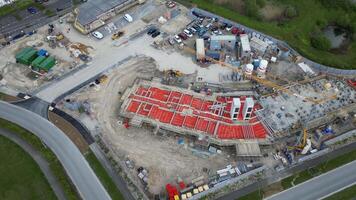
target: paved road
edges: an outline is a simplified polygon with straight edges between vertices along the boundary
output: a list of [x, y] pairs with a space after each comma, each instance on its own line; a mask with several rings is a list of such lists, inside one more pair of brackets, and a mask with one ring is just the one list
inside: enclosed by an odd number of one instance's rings
[[58, 199], [62, 200], [66, 200], [65, 195], [61, 186], [58, 182], [56, 178], [53, 174], [46, 159], [35, 149], [24, 140], [16, 135], [15, 133], [11, 133], [10, 131], [0, 128], [0, 135], [1, 135], [9, 139], [18, 145], [31, 156], [38, 165], [45, 176], [51, 187]]
[[266, 199], [275, 200], [301, 200], [299, 199], [308, 200], [314, 200], [319, 199], [326, 196], [331, 193], [347, 186], [354, 184], [356, 181], [356, 175], [355, 171], [356, 167], [356, 161], [352, 162], [328, 172], [296, 186], [277, 194], [272, 196]]
[[65, 169], [68, 175], [72, 181], [81, 197], [86, 200], [107, 200], [111, 199], [107, 192], [83, 156], [71, 141], [63, 132], [50, 122], [38, 115], [25, 109], [2, 101], [0, 101], [0, 117], [17, 124], [30, 131], [38, 137], [53, 151]]
[[266, 186], [282, 179], [290, 175], [312, 167], [317, 165], [321, 163], [327, 162], [328, 160], [332, 159], [356, 149], [356, 143], [353, 143], [348, 145], [332, 151], [332, 152], [326, 154], [311, 160], [308, 160], [299, 165], [294, 166], [284, 171], [279, 172], [267, 178], [261, 180], [255, 183], [249, 185], [243, 188], [234, 191], [219, 198], [217, 199], [222, 200], [229, 200], [238, 198], [260, 189]]
[[31, 111], [41, 116], [46, 119], [48, 119], [48, 110], [49, 104], [46, 102], [42, 100], [35, 97], [33, 97], [29, 99], [16, 102], [13, 103], [13, 104], [21, 107]]

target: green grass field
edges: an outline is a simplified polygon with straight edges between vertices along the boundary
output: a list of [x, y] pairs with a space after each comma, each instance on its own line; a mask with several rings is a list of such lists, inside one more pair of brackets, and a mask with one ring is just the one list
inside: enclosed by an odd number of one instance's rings
[[91, 151], [85, 156], [89, 164], [94, 171], [113, 200], [124, 200], [123, 196], [122, 195], [111, 178], [107, 173], [101, 164], [97, 159], [94, 154]]
[[336, 193], [329, 197], [324, 199], [325, 200], [348, 200], [355, 199], [356, 197], [356, 185], [354, 185], [341, 191], [337, 193]]
[[[280, 182], [284, 190], [285, 190], [293, 186], [292, 183], [293, 180], [294, 185], [304, 182], [314, 177], [327, 172], [348, 163], [356, 160], [356, 150], [350, 152], [328, 161], [324, 163], [318, 165], [308, 170], [305, 170], [284, 179]], [[326, 200], [343, 199], [349, 199], [352, 197], [356, 197], [356, 186], [352, 187], [344, 190], [334, 195]], [[263, 195], [264, 190], [268, 190], [266, 188], [262, 188], [261, 191], [256, 191], [237, 199], [240, 200], [262, 200], [264, 196]]]
[[0, 8], [0, 17], [3, 16], [14, 13], [16, 16], [16, 12], [22, 10], [26, 9], [29, 7], [35, 7], [39, 9], [40, 10], [44, 10], [44, 6], [42, 4], [36, 3], [32, 0], [19, 0], [17, 1], [16, 1], [12, 4], [7, 5]]
[[284, 189], [286, 189], [292, 187], [291, 183], [294, 179], [294, 184], [296, 185], [314, 177], [327, 172], [343, 165], [353, 161], [356, 160], [356, 151], [352, 151], [336, 158], [330, 160], [324, 163], [318, 165], [308, 170], [305, 170], [293, 176], [286, 178], [282, 180], [282, 185]]
[[[316, 0], [278, 0], [277, 2], [282, 2], [287, 5], [292, 5], [296, 7], [298, 11], [298, 16], [286, 22], [281, 25], [276, 22], [267, 22], [262, 20], [258, 20], [242, 15], [228, 7], [223, 5], [217, 5], [211, 0], [178, 0], [186, 4], [193, 4], [200, 8], [211, 12], [260, 31], [279, 39], [285, 41], [296, 50], [304, 56], [316, 62], [342, 69], [356, 69], [356, 41], [352, 42], [346, 54], [336, 54], [326, 51], [321, 51], [311, 47], [310, 39], [311, 33], [315, 31], [318, 22], [321, 21], [331, 22], [346, 12], [340, 9], [333, 9], [329, 10]], [[356, 21], [356, 15], [354, 12], [351, 17], [351, 21]], [[270, 0], [273, 1], [277, 1], [277, 0]]]
[[20, 137], [25, 140], [41, 153], [46, 160], [50, 163], [50, 167], [52, 171], [52, 173], [56, 176], [64, 191], [66, 195], [67, 199], [72, 200], [79, 199], [74, 186], [71, 182], [69, 178], [66, 174], [61, 164], [54, 154], [50, 149], [44, 147], [40, 140], [34, 135], [26, 130], [19, 126], [9, 122], [3, 119], [0, 119], [0, 126], [1, 128], [6, 129], [12, 132], [17, 134]]
[[56, 197], [45, 177], [36, 162], [19, 146], [8, 139], [0, 135], [0, 158], [1, 162], [0, 167], [0, 199], [7, 199], [11, 200], [20, 199], [34, 199], [38, 200], [42, 199], [45, 200], [56, 199]]

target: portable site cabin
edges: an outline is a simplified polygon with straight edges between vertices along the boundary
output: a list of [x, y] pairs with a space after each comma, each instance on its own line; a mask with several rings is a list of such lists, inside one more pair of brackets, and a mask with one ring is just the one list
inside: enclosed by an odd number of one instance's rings
[[33, 48], [31, 47], [27, 47], [22, 49], [20, 49], [22, 50], [15, 55], [16, 61], [17, 61], [28, 52], [31, 50], [33, 50]]
[[17, 62], [21, 63], [25, 65], [30, 65], [32, 61], [36, 58], [37, 58], [38, 54], [37, 56], [37, 51], [34, 49], [32, 49], [30, 50], [18, 59]]
[[40, 64], [39, 69], [40, 70], [46, 71], [47, 72], [55, 65], [56, 61], [54, 57], [49, 57], [47, 58]]
[[45, 59], [46, 61], [46, 57], [44, 56], [39, 56], [34, 60], [33, 60], [31, 64], [33, 70], [34, 69], [39, 68], [41, 64]]

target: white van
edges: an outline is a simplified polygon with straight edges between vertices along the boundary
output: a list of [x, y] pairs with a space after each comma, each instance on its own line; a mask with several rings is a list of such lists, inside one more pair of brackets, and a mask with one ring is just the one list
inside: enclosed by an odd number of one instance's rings
[[124, 17], [124, 19], [131, 23], [133, 20], [132, 16], [128, 14], [125, 14]]

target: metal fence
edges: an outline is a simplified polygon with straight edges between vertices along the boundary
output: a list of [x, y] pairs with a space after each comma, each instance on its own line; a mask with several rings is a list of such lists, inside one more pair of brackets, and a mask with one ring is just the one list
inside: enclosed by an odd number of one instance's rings
[[[243, 25], [224, 18], [222, 17], [209, 12], [198, 8], [192, 8], [190, 14], [191, 17], [196, 17], [192, 15], [192, 11], [194, 11], [201, 14], [205, 16], [217, 18], [221, 21], [231, 24], [236, 27], [241, 29], [242, 28], [244, 29], [246, 33], [249, 33], [254, 32], [259, 34], [263, 37], [268, 39], [277, 45], [280, 45], [289, 49], [292, 54], [299, 56], [301, 56], [298, 52], [291, 47], [285, 42], [277, 39], [248, 27], [247, 27]], [[315, 71], [338, 76], [343, 76], [348, 75], [346, 76], [356, 75], [356, 70], [348, 70], [338, 69], [320, 64], [303, 57], [303, 62], [304, 62], [315, 70]]]
[[211, 193], [217, 192], [226, 186], [231, 185], [251, 176], [263, 171], [263, 170], [267, 169], [266, 166], [262, 166], [262, 167], [257, 168], [239, 176], [235, 177], [223, 182], [216, 185], [208, 190], [202, 192], [195, 195], [188, 199], [191, 200], [196, 200], [201, 198]]

